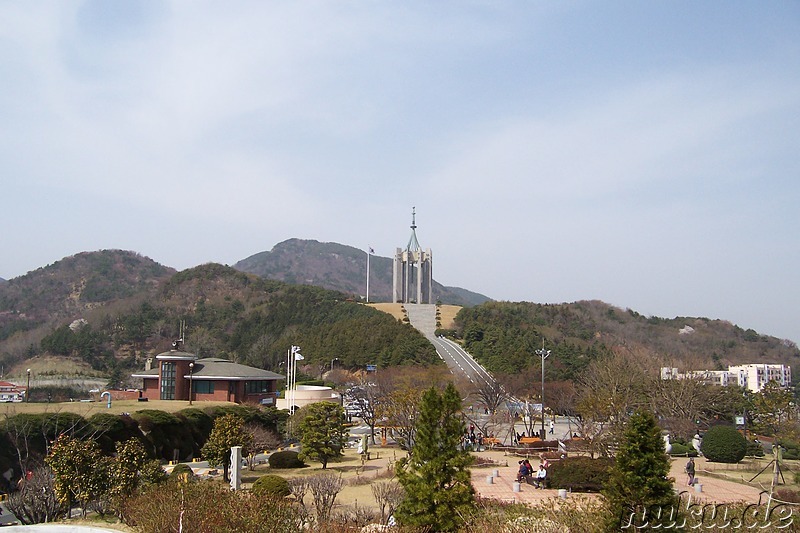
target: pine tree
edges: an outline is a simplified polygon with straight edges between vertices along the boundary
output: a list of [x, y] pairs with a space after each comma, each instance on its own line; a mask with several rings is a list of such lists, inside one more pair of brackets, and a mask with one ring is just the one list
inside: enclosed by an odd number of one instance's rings
[[678, 520], [679, 503], [671, 481], [667, 478], [670, 468], [669, 459], [665, 452], [664, 443], [660, 430], [653, 415], [649, 412], [637, 411], [627, 422], [609, 478], [603, 492], [609, 510], [608, 523], [609, 530], [615, 531], [628, 524], [633, 518], [633, 525], [642, 526], [647, 522], [651, 527], [661, 524], [665, 529]]
[[300, 424], [299, 428], [302, 451], [299, 456], [300, 460], [311, 459], [319, 460], [322, 464], [322, 468], [326, 469], [328, 461], [332, 459], [337, 459], [343, 455], [344, 446], [347, 440], [347, 433], [344, 425], [345, 421], [344, 409], [339, 405], [328, 402], [319, 402], [308, 405], [305, 409], [305, 415]]
[[463, 523], [463, 519], [474, 509], [474, 490], [471, 484], [470, 472], [467, 468], [472, 461], [471, 455], [459, 448], [460, 439], [464, 431], [464, 425], [459, 415], [461, 404], [458, 393], [453, 385], [449, 384], [442, 396], [433, 387], [425, 392], [422, 398], [419, 415], [415, 427], [416, 432], [415, 439], [409, 458], [398, 462], [397, 477], [407, 494], [394, 515], [403, 524], [420, 527], [425, 526], [436, 532], [457, 531]]

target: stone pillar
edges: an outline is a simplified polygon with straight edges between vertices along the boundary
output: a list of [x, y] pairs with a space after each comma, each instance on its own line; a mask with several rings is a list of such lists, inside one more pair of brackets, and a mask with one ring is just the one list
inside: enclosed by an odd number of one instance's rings
[[230, 479], [230, 485], [232, 490], [240, 490], [241, 486], [242, 449], [242, 446], [233, 446], [231, 450]]

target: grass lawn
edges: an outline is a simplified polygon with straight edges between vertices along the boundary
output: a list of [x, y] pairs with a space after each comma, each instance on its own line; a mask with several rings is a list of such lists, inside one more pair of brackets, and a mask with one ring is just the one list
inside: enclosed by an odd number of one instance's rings
[[[406, 456], [406, 452], [396, 448], [386, 448], [372, 447], [370, 453], [372, 458], [363, 465], [356, 449], [345, 449], [345, 455], [338, 461], [328, 463], [327, 469], [323, 470], [320, 463], [312, 461], [308, 467], [292, 469], [272, 469], [268, 464], [258, 465], [253, 472], [246, 470], [241, 474], [246, 488], [250, 487], [257, 477], [268, 474], [277, 475], [287, 479], [304, 476], [309, 476], [323, 472], [329, 472], [341, 475], [344, 482], [342, 490], [336, 497], [336, 506], [351, 506], [356, 505], [377, 510], [377, 505], [372, 492], [371, 485], [377, 481], [386, 481], [393, 478], [394, 462]], [[313, 498], [309, 492], [306, 496], [305, 502], [307, 506], [313, 506]]]
[[[771, 455], [761, 458], [746, 458], [737, 464], [730, 464], [710, 462], [700, 459], [698, 465], [702, 460], [702, 469], [716, 477], [767, 489], [771, 486], [773, 475], [773, 465], [768, 466], [772, 459]], [[800, 491], [800, 485], [795, 482], [795, 473], [800, 474], [800, 461], [794, 460], [784, 460], [779, 464], [784, 478], [778, 477], [779, 484], [775, 487], [796, 491]], [[699, 471], [697, 475], [703, 475]]]

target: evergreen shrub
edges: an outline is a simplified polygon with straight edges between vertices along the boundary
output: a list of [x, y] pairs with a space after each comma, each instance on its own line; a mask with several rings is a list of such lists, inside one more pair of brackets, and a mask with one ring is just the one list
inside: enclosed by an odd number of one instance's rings
[[281, 498], [291, 494], [290, 488], [287, 480], [277, 475], [265, 475], [260, 477], [253, 483], [252, 490], [255, 494], [262, 496], [271, 496]]
[[571, 457], [552, 462], [547, 471], [547, 476], [550, 488], [569, 489], [574, 492], [598, 492], [602, 489], [609, 477], [609, 469], [613, 464], [613, 460], [607, 458]]
[[174, 467], [170, 473], [170, 478], [177, 478], [183, 474], [188, 474], [190, 478], [194, 476], [193, 470], [186, 464], [182, 463], [178, 463]]
[[748, 440], [746, 448], [746, 456], [763, 457], [765, 454], [763, 446], [760, 443]]
[[688, 446], [684, 444], [676, 443], [671, 443], [672, 448], [670, 452], [670, 456], [676, 456], [697, 457], [698, 455], [696, 451], [693, 447]]
[[300, 461], [298, 452], [288, 450], [272, 453], [269, 457], [268, 461], [271, 468], [280, 469], [300, 468], [306, 466], [307, 466], [301, 459]]
[[707, 461], [725, 463], [736, 463], [740, 461], [744, 458], [747, 448], [747, 443], [744, 437], [734, 427], [721, 425], [713, 427], [707, 431], [703, 438], [701, 450]]
[[784, 448], [783, 454], [783, 458], [787, 460], [796, 460], [800, 459], [800, 443], [794, 441], [790, 441], [782, 440], [777, 443]]

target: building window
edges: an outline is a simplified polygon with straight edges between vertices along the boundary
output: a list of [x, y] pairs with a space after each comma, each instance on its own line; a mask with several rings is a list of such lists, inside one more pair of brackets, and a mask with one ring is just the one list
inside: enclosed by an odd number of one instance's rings
[[160, 399], [165, 400], [175, 400], [176, 373], [176, 366], [174, 362], [163, 362], [161, 366], [161, 382]]
[[194, 380], [192, 386], [194, 393], [205, 394], [210, 394], [214, 393], [214, 381], [202, 381]]
[[249, 381], [245, 383], [245, 394], [261, 394], [270, 392], [269, 381], [263, 380], [265, 381]]

